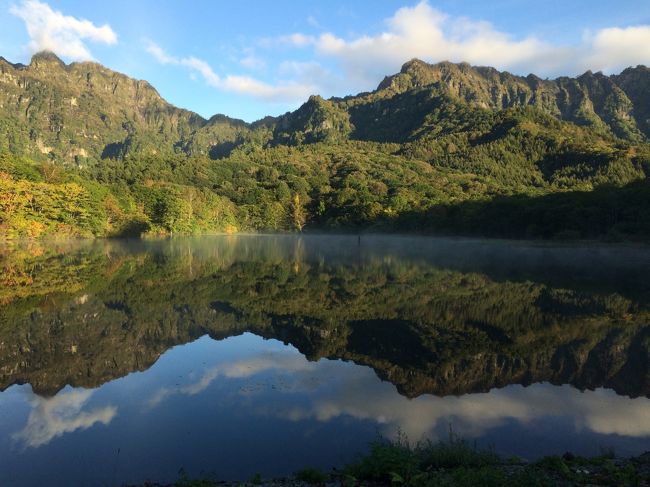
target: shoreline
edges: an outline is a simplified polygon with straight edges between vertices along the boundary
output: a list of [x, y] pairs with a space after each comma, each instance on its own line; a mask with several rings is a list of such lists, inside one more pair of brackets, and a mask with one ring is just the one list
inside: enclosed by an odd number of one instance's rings
[[650, 450], [638, 456], [617, 457], [611, 452], [604, 452], [601, 456], [587, 457], [577, 456], [567, 452], [562, 455], [547, 456], [531, 462], [516, 457], [506, 458], [491, 451], [472, 448], [464, 441], [452, 437], [448, 442], [411, 446], [399, 439], [395, 441], [379, 440], [371, 445], [371, 451], [354, 462], [328, 472], [306, 467], [290, 476], [265, 479], [258, 473], [247, 481], [232, 481], [203, 478], [190, 478], [184, 474], [174, 483], [145, 482], [140, 484], [130, 484], [123, 487], [342, 487], [377, 487], [402, 486], [406, 487], [433, 486], [497, 486], [504, 485], [525, 487], [542, 486], [614, 485], [625, 486], [650, 486]]
[[72, 242], [93, 241], [127, 241], [150, 242], [184, 239], [194, 239], [215, 237], [349, 237], [374, 238], [378, 237], [435, 239], [453, 241], [460, 240], [473, 242], [502, 243], [529, 245], [540, 245], [578, 247], [589, 246], [616, 247], [624, 246], [644, 248], [650, 247], [650, 239], [626, 239], [614, 240], [605, 238], [593, 239], [520, 238], [485, 236], [466, 234], [437, 234], [422, 232], [404, 232], [351, 230], [347, 231], [340, 229], [329, 231], [319, 229], [314, 231], [296, 232], [223, 232], [192, 234], [164, 234], [133, 236], [86, 236], [62, 234], [48, 234], [35, 237], [22, 236], [15, 238], [10, 238], [0, 235], [0, 248], [26, 244], [60, 244]]

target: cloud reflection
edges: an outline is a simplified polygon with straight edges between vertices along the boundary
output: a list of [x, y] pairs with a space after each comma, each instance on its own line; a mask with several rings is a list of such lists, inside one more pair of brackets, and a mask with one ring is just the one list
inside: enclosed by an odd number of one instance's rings
[[371, 420], [383, 425], [384, 434], [393, 435], [400, 429], [410, 438], [435, 437], [436, 430], [443, 431], [448, 424], [453, 424], [455, 432], [463, 436], [474, 437], [514, 420], [522, 425], [552, 417], [562, 417], [571, 419], [576, 431], [586, 429], [596, 433], [641, 437], [650, 435], [650, 401], [645, 398], [632, 399], [616, 395], [613, 391], [603, 389], [582, 392], [570, 386], [554, 386], [547, 384], [538, 384], [527, 387], [515, 385], [485, 393], [470, 394], [459, 397], [439, 397], [424, 395], [412, 400], [399, 395], [393, 387], [385, 383], [381, 384], [359, 371], [355, 371], [355, 377], [346, 376], [341, 382], [341, 387], [332, 393], [313, 402], [310, 407], [293, 409], [286, 417], [297, 420], [311, 417], [321, 421], [327, 421], [339, 416], [350, 416], [358, 419]]
[[283, 372], [305, 372], [318, 373], [314, 368], [315, 363], [311, 363], [291, 349], [291, 352], [267, 352], [255, 357], [212, 367], [206, 370], [198, 381], [185, 386], [161, 388], [148, 402], [148, 406], [153, 408], [168, 398], [175, 395], [197, 395], [205, 390], [219, 377], [234, 379], [244, 379], [265, 372], [276, 370]]
[[34, 394], [30, 401], [33, 407], [28, 419], [27, 424], [24, 429], [12, 435], [13, 439], [26, 447], [36, 448], [48, 444], [51, 440], [64, 434], [87, 429], [98, 423], [108, 425], [117, 413], [117, 408], [110, 406], [87, 411], [81, 411], [92, 395], [92, 391], [86, 390], [74, 390], [69, 392], [59, 393], [55, 397], [44, 398]]
[[363, 367], [355, 367], [344, 372], [335, 379], [338, 386], [315, 399], [308, 407], [294, 408], [286, 414], [287, 418], [294, 420], [309, 418], [325, 421], [342, 416], [374, 421], [383, 426], [383, 433], [390, 436], [401, 430], [410, 438], [417, 439], [424, 437], [435, 438], [436, 430], [444, 431], [450, 422], [458, 434], [473, 438], [513, 420], [523, 425], [549, 417], [568, 418], [573, 422], [576, 432], [584, 429], [601, 434], [615, 434], [633, 437], [650, 436], [650, 401], [646, 398], [632, 399], [617, 395], [614, 391], [602, 389], [582, 392], [568, 385], [558, 386], [547, 384], [537, 384], [527, 387], [514, 385], [486, 393], [469, 394], [458, 397], [454, 396], [440, 397], [424, 395], [412, 400], [400, 395], [394, 386], [378, 379], [372, 371]]
[[537, 384], [527, 387], [513, 385], [486, 393], [441, 397], [426, 394], [412, 400], [400, 395], [392, 384], [380, 380], [371, 368], [343, 362], [323, 359], [317, 362], [309, 362], [292, 347], [270, 352], [260, 342], [261, 351], [257, 355], [207, 369], [197, 382], [181, 387], [160, 389], [148, 402], [150, 407], [156, 406], [171, 395], [196, 395], [203, 391], [217, 378], [244, 379], [271, 371], [282, 374], [283, 387], [274, 389], [273, 394], [291, 394], [305, 396], [293, 406], [278, 408], [276, 402], [267, 398], [254, 406], [257, 413], [295, 421], [313, 419], [324, 422], [345, 416], [374, 422], [381, 426], [382, 433], [390, 436], [401, 430], [413, 440], [425, 437], [435, 439], [438, 433], [446, 434], [447, 426], [452, 423], [456, 433], [466, 437], [478, 437], [493, 429], [513, 421], [524, 425], [554, 417], [568, 420], [573, 423], [576, 432], [584, 430], [606, 435], [613, 434], [635, 437], [650, 436], [650, 400], [643, 398], [633, 399], [617, 395], [614, 391], [603, 389], [582, 392], [568, 385]]

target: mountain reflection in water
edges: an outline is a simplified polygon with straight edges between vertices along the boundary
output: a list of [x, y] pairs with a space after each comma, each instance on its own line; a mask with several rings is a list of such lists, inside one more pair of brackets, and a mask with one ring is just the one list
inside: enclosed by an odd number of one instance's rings
[[254, 472], [279, 476], [306, 465], [330, 467], [349, 460], [379, 434], [391, 436], [401, 431], [413, 440], [445, 437], [449, 430], [504, 452], [530, 457], [570, 450], [594, 455], [607, 446], [629, 455], [646, 450], [650, 440], [649, 305], [650, 250], [632, 247], [585, 247], [427, 238], [353, 237], [230, 236], [145, 242], [106, 241], [35, 244], [4, 249], [0, 258], [0, 433], [0, 485], [28, 485], [47, 479], [81, 479], [81, 483], [110, 483], [117, 474], [120, 481], [174, 480], [180, 467], [193, 474], [215, 472], [222, 478], [249, 478]]

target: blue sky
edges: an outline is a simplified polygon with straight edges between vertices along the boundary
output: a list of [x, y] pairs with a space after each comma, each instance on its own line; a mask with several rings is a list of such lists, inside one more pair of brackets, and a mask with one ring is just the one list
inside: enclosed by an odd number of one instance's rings
[[220, 113], [250, 121], [296, 108], [311, 94], [341, 96], [374, 89], [384, 76], [398, 71], [404, 62], [415, 56], [430, 62], [446, 60], [493, 66], [519, 74], [533, 72], [541, 76], [576, 75], [587, 70], [617, 72], [629, 65], [650, 64], [650, 0], [536, 1], [521, 0], [463, 1], [330, 0], [324, 1], [201, 0], [183, 2], [172, 0], [51, 1], [29, 0], [0, 0], [0, 54], [11, 61], [27, 63], [35, 50], [51, 49], [67, 62], [92, 59], [135, 78], [149, 80], [172, 104], [195, 111], [206, 117]]

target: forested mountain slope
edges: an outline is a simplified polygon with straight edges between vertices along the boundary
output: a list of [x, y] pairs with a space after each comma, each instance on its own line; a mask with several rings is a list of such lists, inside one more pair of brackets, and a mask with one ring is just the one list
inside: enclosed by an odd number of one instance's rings
[[146, 81], [135, 80], [92, 62], [65, 64], [52, 53], [44, 52], [35, 55], [28, 66], [10, 63], [0, 57], [0, 148], [31, 157], [83, 164], [89, 159], [121, 158], [129, 153], [163, 154], [184, 151], [190, 154], [204, 150], [223, 142], [235, 140], [239, 132], [246, 129], [245, 122], [218, 115], [207, 121], [195, 113], [174, 107], [161, 98], [157, 91]]
[[398, 74], [385, 78], [374, 92], [326, 100], [314, 94], [296, 111], [250, 124], [220, 115], [209, 120], [166, 103], [146, 81], [136, 81], [94, 63], [64, 64], [51, 53], [39, 53], [27, 67], [0, 61], [0, 234], [12, 237], [50, 234], [97, 235], [134, 235], [144, 233], [200, 233], [242, 230], [365, 229], [459, 233], [514, 237], [643, 238], [650, 234], [650, 189], [646, 178], [650, 172], [650, 69], [640, 66], [612, 76], [589, 72], [579, 77], [542, 80], [534, 76], [521, 77], [467, 64], [407, 62]]

